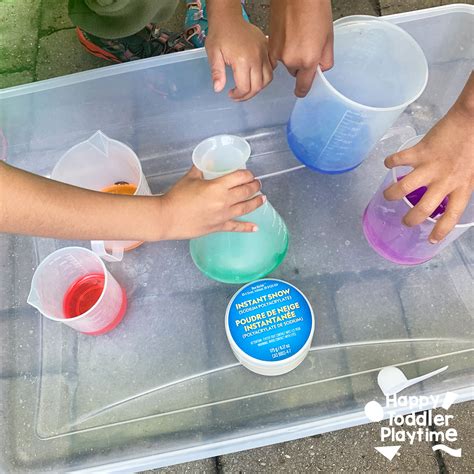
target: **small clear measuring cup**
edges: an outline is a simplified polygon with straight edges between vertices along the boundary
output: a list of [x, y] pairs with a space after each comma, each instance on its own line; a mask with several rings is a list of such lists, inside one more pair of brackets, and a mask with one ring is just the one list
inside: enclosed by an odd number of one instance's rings
[[103, 261], [93, 251], [80, 247], [66, 247], [53, 252], [41, 262], [34, 274], [27, 302], [36, 308], [45, 316], [51, 320], [61, 322], [80, 332], [90, 335], [99, 335], [107, 333], [116, 327], [121, 321], [126, 311], [127, 300], [125, 291], [106, 268]]
[[428, 77], [428, 67], [426, 59], [420, 47], [410, 35], [399, 27], [386, 21], [367, 16], [355, 16], [341, 19], [334, 23], [334, 67], [323, 73], [320, 68], [309, 94], [304, 99], [297, 99], [287, 127], [288, 143], [295, 156], [308, 167], [324, 173], [342, 173], [357, 167], [407, 106], [418, 98], [425, 88]]
[[[125, 186], [132, 190], [123, 194], [146, 195], [152, 195], [142, 170], [140, 162], [134, 151], [124, 144], [107, 136], [99, 130], [87, 140], [76, 145], [66, 152], [55, 165], [51, 175], [52, 179], [80, 187], [97, 191], [112, 192], [120, 193], [120, 186]], [[137, 241], [92, 241], [92, 248], [95, 252], [106, 260], [113, 261], [120, 261], [123, 256], [123, 252], [137, 247], [142, 243]]]
[[[460, 221], [444, 240], [437, 244], [432, 244], [427, 240], [436, 223], [437, 216], [428, 218], [417, 226], [407, 227], [402, 222], [403, 216], [414, 206], [406, 197], [396, 201], [387, 201], [383, 194], [384, 190], [410, 172], [413, 169], [404, 165], [390, 170], [366, 208], [363, 218], [363, 228], [366, 239], [373, 249], [383, 257], [395, 263], [407, 265], [415, 265], [428, 261], [436, 255], [470, 228], [474, 226], [474, 199], [473, 195]], [[413, 147], [424, 137], [418, 136], [407, 141], [399, 150]]]
[[208, 180], [217, 178], [239, 169], [246, 169], [246, 163], [251, 153], [250, 145], [246, 140], [238, 136], [230, 135], [219, 135], [209, 138], [201, 142], [195, 149], [192, 156], [193, 163], [198, 169], [202, 171], [204, 179]]

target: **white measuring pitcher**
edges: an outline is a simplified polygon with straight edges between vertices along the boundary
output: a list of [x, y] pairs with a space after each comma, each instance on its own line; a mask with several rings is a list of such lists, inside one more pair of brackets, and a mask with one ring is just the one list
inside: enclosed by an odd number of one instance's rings
[[[142, 170], [140, 162], [133, 150], [126, 145], [116, 140], [110, 138], [101, 131], [97, 131], [89, 139], [74, 146], [63, 155], [54, 168], [51, 175], [52, 179], [80, 187], [97, 191], [105, 191], [112, 186], [121, 184], [132, 185], [136, 187], [134, 195], [151, 195], [150, 189]], [[91, 241], [92, 250], [107, 261], [122, 261], [124, 251], [138, 247], [143, 242], [135, 241]]]

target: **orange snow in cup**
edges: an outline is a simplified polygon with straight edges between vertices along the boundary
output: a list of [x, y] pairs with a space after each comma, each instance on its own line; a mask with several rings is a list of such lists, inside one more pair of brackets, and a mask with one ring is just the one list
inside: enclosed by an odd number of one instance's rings
[[[118, 181], [112, 185], [105, 187], [100, 191], [112, 194], [127, 195], [134, 195], [137, 189], [137, 185], [122, 181]], [[140, 246], [143, 242], [138, 242], [124, 249], [124, 251], [128, 251], [136, 248]]]

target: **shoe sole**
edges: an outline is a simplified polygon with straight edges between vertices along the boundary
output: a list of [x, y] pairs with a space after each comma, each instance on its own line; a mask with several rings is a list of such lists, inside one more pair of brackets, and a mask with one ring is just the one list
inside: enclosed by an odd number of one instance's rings
[[79, 28], [76, 28], [77, 35], [80, 42], [89, 53], [97, 57], [113, 62], [118, 63], [122, 62], [115, 56], [107, 51], [102, 49], [98, 46], [87, 39]]

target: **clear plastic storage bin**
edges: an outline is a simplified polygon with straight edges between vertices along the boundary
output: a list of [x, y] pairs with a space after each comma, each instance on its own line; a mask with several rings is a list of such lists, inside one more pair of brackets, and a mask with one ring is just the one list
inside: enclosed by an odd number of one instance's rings
[[295, 370], [283, 376], [269, 378], [252, 373], [238, 364], [225, 337], [225, 308], [237, 288], [208, 279], [193, 265], [186, 241], [145, 244], [107, 267], [125, 287], [129, 300], [128, 315], [116, 330], [99, 338], [89, 337], [40, 316], [26, 301], [34, 269], [52, 250], [79, 243], [6, 235], [0, 236], [0, 470], [11, 473], [85, 470], [132, 471], [178, 463], [367, 423], [364, 407], [370, 400], [384, 400], [376, 378], [382, 366], [397, 365], [409, 379], [447, 365], [448, 370], [407, 390], [409, 394], [441, 394], [449, 390], [459, 394], [458, 401], [472, 398], [473, 366], [472, 362], [474, 297], [472, 290], [474, 243], [469, 231], [427, 264], [414, 267], [397, 266], [378, 256], [367, 244], [361, 228], [362, 212], [386, 172], [382, 159], [413, 136], [425, 133], [448, 109], [461, 90], [473, 65], [474, 7], [455, 5], [384, 18], [406, 29], [422, 47], [430, 66], [429, 82], [423, 95], [406, 110], [357, 171], [333, 177], [302, 169], [279, 173], [299, 165], [286, 145], [285, 127], [294, 103], [294, 79], [280, 66], [272, 84], [252, 101], [234, 104], [225, 93], [214, 94], [203, 49], [114, 66], [0, 91], [0, 126], [8, 142], [7, 162], [47, 176], [64, 152], [100, 129], [110, 137], [128, 144], [139, 157], [153, 193], [163, 192], [190, 167], [192, 149], [204, 138], [222, 133], [239, 134], [249, 140], [253, 152], [247, 166], [257, 175], [273, 175], [263, 179], [263, 190], [287, 224], [292, 239], [287, 257], [271, 276], [297, 285], [313, 305], [316, 323], [313, 345], [305, 361]]

